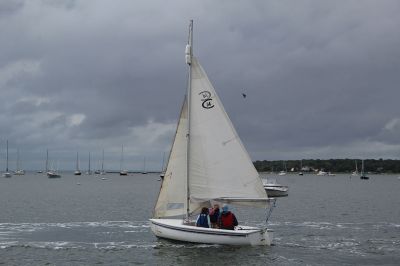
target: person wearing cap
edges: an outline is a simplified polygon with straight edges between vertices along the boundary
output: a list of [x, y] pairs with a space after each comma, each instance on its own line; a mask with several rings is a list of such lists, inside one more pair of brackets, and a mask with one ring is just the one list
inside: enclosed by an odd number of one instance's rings
[[222, 208], [222, 212], [218, 220], [218, 225], [220, 229], [233, 230], [234, 230], [234, 227], [238, 225], [238, 222], [235, 216], [232, 212], [229, 211], [229, 209], [228, 205], [224, 204]]

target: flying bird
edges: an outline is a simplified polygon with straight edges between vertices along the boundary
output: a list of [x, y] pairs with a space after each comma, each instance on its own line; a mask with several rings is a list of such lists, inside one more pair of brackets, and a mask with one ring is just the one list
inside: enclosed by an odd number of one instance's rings
[[246, 98], [248, 96], [244, 93], [242, 93], [243, 98]]

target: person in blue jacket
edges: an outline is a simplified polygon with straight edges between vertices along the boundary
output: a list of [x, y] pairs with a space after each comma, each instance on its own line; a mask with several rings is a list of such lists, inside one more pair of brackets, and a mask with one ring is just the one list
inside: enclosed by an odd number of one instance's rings
[[198, 217], [196, 222], [196, 226], [201, 227], [210, 228], [210, 221], [209, 212], [208, 208], [204, 207], [203, 207], [201, 212]]

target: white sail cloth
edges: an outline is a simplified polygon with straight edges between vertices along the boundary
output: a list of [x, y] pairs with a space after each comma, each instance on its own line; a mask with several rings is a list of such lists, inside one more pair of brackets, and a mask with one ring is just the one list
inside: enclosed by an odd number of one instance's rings
[[[207, 76], [195, 57], [191, 59], [191, 97], [189, 105], [185, 99], [181, 112], [171, 152], [155, 209], [154, 218], [178, 216], [186, 214], [187, 194], [189, 192], [190, 204], [189, 213], [196, 213], [204, 206], [210, 205], [210, 200], [234, 204], [264, 207], [268, 206], [268, 198], [257, 172], [248, 154], [235, 130]], [[187, 135], [190, 124], [190, 133], [189, 150]], [[189, 171], [186, 170], [189, 164]]]
[[195, 57], [192, 57], [190, 116], [190, 142], [189, 185], [190, 197], [193, 202], [201, 202], [209, 200], [215, 200], [228, 201], [235, 204], [266, 206], [268, 197], [263, 187], [262, 182], [248, 154], [230, 120], [221, 102], [205, 72]]

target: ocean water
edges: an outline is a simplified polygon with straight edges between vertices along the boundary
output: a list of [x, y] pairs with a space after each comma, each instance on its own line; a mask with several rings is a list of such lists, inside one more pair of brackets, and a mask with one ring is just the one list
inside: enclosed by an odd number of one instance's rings
[[[289, 186], [289, 196], [278, 200], [269, 222], [269, 227], [275, 231], [275, 238], [271, 247], [237, 247], [173, 242], [156, 238], [150, 231], [148, 220], [151, 216], [160, 185], [157, 174], [120, 176], [115, 174], [95, 176], [65, 174], [59, 179], [48, 179], [45, 175], [29, 173], [23, 176], [14, 176], [8, 179], [0, 177], [0, 265], [208, 265], [400, 265], [400, 180], [397, 175], [372, 175], [370, 180], [362, 180], [346, 175], [326, 176], [304, 175], [273, 176], [278, 182]], [[234, 208], [240, 223], [252, 225], [263, 224], [266, 210]]]

